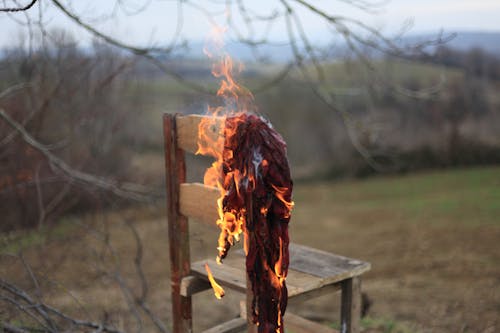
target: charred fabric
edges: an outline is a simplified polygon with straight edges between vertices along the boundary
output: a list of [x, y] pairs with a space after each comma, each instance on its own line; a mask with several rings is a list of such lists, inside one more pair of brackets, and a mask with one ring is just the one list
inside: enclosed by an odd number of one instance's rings
[[[226, 193], [223, 199], [223, 212], [239, 212], [235, 219], [244, 221], [246, 268], [253, 294], [252, 309], [254, 323], [258, 323], [258, 332], [284, 332], [283, 317], [287, 304], [287, 290], [285, 280], [289, 264], [288, 246], [289, 242], [288, 225], [290, 220], [292, 204], [292, 183], [286, 151], [286, 145], [282, 137], [272, 127], [269, 122], [257, 115], [248, 113], [226, 117], [222, 172], [223, 187]], [[231, 246], [232, 241], [226, 238], [223, 246], [219, 248], [219, 260], [225, 259]]]

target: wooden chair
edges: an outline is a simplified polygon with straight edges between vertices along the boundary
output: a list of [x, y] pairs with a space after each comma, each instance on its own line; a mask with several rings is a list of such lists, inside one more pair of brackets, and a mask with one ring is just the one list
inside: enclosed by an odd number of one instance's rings
[[[198, 183], [186, 183], [185, 152], [194, 153], [197, 149], [198, 125], [203, 116], [191, 115], [187, 116], [164, 114], [163, 121], [164, 128], [167, 198], [169, 242], [171, 267], [171, 281], [173, 333], [192, 332], [192, 309], [191, 298], [195, 293], [211, 288], [204, 267], [205, 262], [209, 263], [215, 278], [222, 286], [236, 290], [246, 294], [247, 302], [243, 304], [240, 317], [212, 328], [204, 333], [241, 332], [247, 326], [248, 332], [256, 332], [256, 328], [247, 315], [251, 311], [248, 304], [252, 297], [251, 290], [248, 286], [244, 262], [245, 258], [242, 252], [234, 251], [226, 259], [223, 265], [216, 265], [214, 258], [197, 262], [190, 262], [188, 217], [216, 227], [215, 222], [217, 218], [216, 200], [219, 195], [218, 190]], [[289, 301], [303, 300], [341, 289], [341, 333], [359, 333], [359, 325], [361, 305], [361, 282], [360, 275], [370, 269], [369, 263], [329, 253], [301, 245], [290, 244], [290, 262], [287, 282]], [[333, 330], [287, 312], [284, 317], [285, 328], [298, 332], [334, 332]]]

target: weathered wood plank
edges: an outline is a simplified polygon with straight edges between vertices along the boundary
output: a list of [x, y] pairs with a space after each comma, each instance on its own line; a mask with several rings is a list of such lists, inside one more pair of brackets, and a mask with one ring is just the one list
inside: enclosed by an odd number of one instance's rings
[[339, 333], [339, 332], [329, 327], [309, 320], [294, 314], [287, 312], [284, 317], [284, 323], [286, 329], [294, 332], [295, 333]]
[[[204, 268], [204, 263], [208, 262], [210, 267], [214, 267], [212, 270], [217, 281], [223, 285], [244, 293], [244, 287], [242, 277], [244, 273], [240, 272], [235, 275], [233, 268], [244, 271], [244, 258], [238, 257], [235, 259], [231, 259], [227, 261], [221, 266], [217, 265], [215, 261], [210, 260], [193, 263], [192, 268], [192, 273], [197, 275], [183, 278], [180, 290], [181, 295], [186, 296], [190, 296], [200, 292], [212, 288], [207, 280]], [[340, 290], [340, 284], [338, 283], [324, 285], [322, 279], [315, 276], [309, 275], [301, 272], [290, 270], [287, 279], [288, 298], [294, 302], [300, 302]], [[230, 275], [233, 281], [228, 283], [225, 280]], [[220, 272], [221, 268], [224, 272]]]
[[[322, 278], [323, 285], [339, 282], [347, 278], [360, 275], [371, 269], [370, 263], [346, 257], [323, 251], [306, 246], [290, 242], [289, 247], [290, 256], [289, 271], [293, 271], [300, 272]], [[241, 256], [244, 255], [242, 250], [234, 252]]]
[[183, 296], [188, 297], [211, 288], [211, 287], [210, 283], [206, 280], [196, 276], [186, 276], [188, 277], [184, 277], [181, 281], [180, 290], [180, 294]]
[[[340, 289], [340, 281], [360, 274], [370, 268], [369, 264], [348, 258], [309, 248], [304, 246], [291, 243], [289, 247], [291, 256], [288, 274], [286, 281], [288, 290], [288, 295], [291, 300], [298, 297], [302, 300], [315, 297], [322, 294]], [[246, 292], [245, 269], [245, 258], [242, 250], [238, 250], [228, 256], [222, 265], [217, 265], [214, 259], [196, 262], [192, 264], [192, 272], [202, 278], [206, 279], [206, 273], [204, 267], [205, 261], [209, 264], [216, 280], [221, 284], [242, 292]], [[325, 271], [322, 267], [322, 262], [313, 257], [319, 252], [322, 257], [327, 256], [329, 257], [325, 264], [331, 264], [333, 260], [343, 263], [340, 268], [330, 270], [332, 275], [328, 276], [324, 276]], [[304, 264], [304, 257], [308, 254], [311, 264]], [[353, 262], [355, 264], [345, 264], [345, 260]], [[295, 255], [299, 254], [300, 260], [296, 260]], [[319, 270], [321, 274], [316, 273]]]
[[335, 282], [351, 277], [359, 275], [369, 270], [371, 266], [369, 263], [341, 256], [305, 246], [296, 244], [290, 244], [289, 248], [291, 261], [289, 267], [295, 270], [318, 276], [325, 279], [328, 283]]
[[206, 280], [208, 280], [204, 265], [206, 262], [209, 266], [216, 281], [224, 287], [228, 287], [239, 291], [245, 294], [246, 290], [246, 272], [243, 266], [235, 266], [231, 265], [225, 261], [223, 265], [218, 265], [214, 259], [205, 260], [192, 263], [191, 266], [192, 274]]
[[[239, 291], [245, 293], [247, 288], [246, 279], [245, 258], [237, 255], [225, 259], [223, 265], [218, 265], [215, 260], [209, 260], [199, 261], [192, 264], [192, 273], [197, 276], [206, 280], [206, 272], [204, 266], [206, 261], [210, 267], [215, 279], [222, 285]], [[321, 278], [301, 272], [290, 270], [286, 281], [289, 299], [305, 293], [321, 288], [321, 292], [325, 292]], [[337, 286], [336, 289], [341, 288]]]
[[177, 136], [178, 144], [180, 148], [191, 153], [196, 153], [198, 149], [198, 131], [200, 123], [203, 119], [210, 119], [210, 125], [208, 129], [205, 133], [208, 137], [210, 142], [217, 142], [217, 138], [220, 134], [221, 128], [224, 124], [224, 117], [214, 117], [198, 115], [187, 115], [185, 116], [176, 116], [177, 126]]
[[246, 320], [243, 318], [236, 318], [231, 320], [214, 327], [207, 330], [203, 331], [203, 333], [236, 333], [241, 332], [246, 325]]
[[167, 199], [168, 234], [171, 271], [171, 289], [172, 301], [173, 333], [185, 333], [192, 332], [192, 305], [190, 297], [185, 297], [180, 294], [180, 286], [182, 278], [190, 274], [190, 257], [188, 219], [179, 213], [179, 184], [185, 182], [186, 174], [184, 151], [179, 148], [177, 144], [177, 128], [174, 114], [164, 114], [163, 120], [165, 159]]
[[214, 187], [206, 186], [200, 183], [184, 183], [180, 185], [180, 191], [179, 208], [181, 213], [185, 216], [194, 218], [198, 221], [213, 227], [217, 227], [216, 222], [218, 218], [217, 205], [217, 199], [219, 198], [220, 194], [219, 190]]
[[335, 283], [333, 284], [328, 284], [320, 287], [314, 288], [303, 289], [293, 295], [289, 296], [289, 304], [299, 304], [305, 301], [336, 292], [341, 289], [340, 283]]
[[341, 308], [341, 333], [360, 333], [361, 300], [361, 279], [358, 277], [353, 277], [353, 278], [342, 281]]

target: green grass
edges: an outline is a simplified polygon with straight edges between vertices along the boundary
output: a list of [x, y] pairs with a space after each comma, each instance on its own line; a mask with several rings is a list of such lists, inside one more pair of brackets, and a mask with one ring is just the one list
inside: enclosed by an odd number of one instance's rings
[[427, 172], [404, 176], [381, 177], [360, 181], [348, 181], [340, 183], [329, 183], [298, 185], [294, 194], [294, 201], [306, 204], [311, 191], [319, 191], [319, 195], [327, 201], [332, 202], [346, 212], [368, 212], [372, 211], [387, 212], [404, 215], [407, 220], [424, 220], [434, 223], [453, 220], [454, 223], [473, 224], [498, 224], [500, 213], [500, 167], [480, 168]]
[[73, 223], [72, 222], [74, 218], [62, 218], [55, 226], [44, 226], [38, 229], [26, 230], [22, 230], [4, 234], [0, 234], [0, 254], [11, 253], [17, 253], [27, 248], [45, 244], [49, 240], [64, 239], [77, 228], [77, 224]]

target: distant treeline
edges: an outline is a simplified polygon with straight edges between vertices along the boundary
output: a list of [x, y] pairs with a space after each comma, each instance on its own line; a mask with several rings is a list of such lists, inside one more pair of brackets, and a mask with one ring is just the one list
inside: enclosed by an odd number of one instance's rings
[[334, 66], [327, 67], [327, 81], [334, 87], [330, 89], [333, 108], [326, 105], [309, 86], [306, 82], [296, 78], [289, 78], [268, 92], [263, 94], [266, 113], [288, 138], [292, 161], [297, 167], [297, 175], [304, 179], [322, 177], [366, 176], [384, 172], [406, 172], [424, 169], [491, 164], [500, 164], [500, 100], [497, 95], [500, 88], [500, 59], [479, 49], [462, 52], [439, 46], [434, 56], [423, 56], [411, 62], [388, 58], [382, 61], [374, 60], [372, 67], [368, 70], [357, 61], [348, 62], [340, 69]]
[[[269, 87], [271, 73], [278, 73], [280, 69], [273, 65], [252, 66], [249, 75], [241, 74], [243, 84], [258, 91], [255, 98], [259, 110], [286, 139], [294, 178], [298, 180], [367, 176], [383, 172], [405, 172], [422, 169], [500, 163], [500, 63], [498, 58], [478, 50], [462, 52], [440, 47], [433, 57], [421, 57], [412, 62], [395, 59], [375, 59], [370, 67], [356, 60], [324, 62], [323, 68], [324, 81], [320, 84], [308, 82], [296, 70]], [[215, 97], [189, 89], [180, 82], [161, 75], [155, 66], [96, 42], [91, 52], [79, 49], [73, 41], [62, 38], [30, 50], [22, 47], [6, 50], [0, 60], [0, 108], [8, 114], [48, 151], [57, 156], [76, 169], [120, 182], [127, 180], [145, 181], [152, 187], [163, 186], [163, 165], [146, 163], [144, 168], [134, 168], [133, 163], [148, 154], [157, 156], [162, 154], [161, 113], [165, 111], [192, 113], [202, 113], [208, 106], [222, 102]], [[28, 143], [2, 119], [0, 125], [0, 231], [23, 227], [43, 226], [64, 214], [124, 203], [112, 195], [75, 182], [55, 169], [43, 154]], [[209, 75], [209, 63], [191, 60], [193, 67], [182, 63], [181, 73], [186, 73], [189, 80], [196, 78], [197, 84], [213, 88], [218, 82]], [[167, 66], [180, 66], [178, 60], [163, 60]]]
[[440, 46], [431, 54], [426, 54], [415, 57], [416, 60], [445, 66], [447, 67], [463, 69], [467, 75], [494, 80], [500, 80], [500, 55], [489, 53], [480, 48], [473, 48], [467, 51], [461, 51], [445, 46]]

